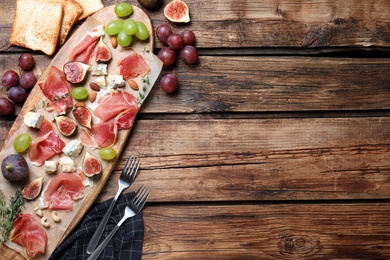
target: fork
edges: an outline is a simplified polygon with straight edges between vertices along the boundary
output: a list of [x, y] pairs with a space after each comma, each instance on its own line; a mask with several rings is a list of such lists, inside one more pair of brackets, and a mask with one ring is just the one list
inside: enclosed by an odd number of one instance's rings
[[87, 260], [93, 260], [97, 259], [108, 243], [125, 220], [136, 215], [141, 211], [149, 197], [150, 193], [149, 189], [145, 187], [142, 185], [137, 191], [135, 196], [131, 202], [129, 202], [125, 209], [125, 212], [123, 217], [122, 218], [114, 228], [102, 242], [92, 253], [88, 258]]
[[136, 176], [138, 169], [140, 165], [140, 160], [136, 157], [131, 156], [127, 161], [123, 170], [118, 180], [118, 190], [109, 207], [90, 241], [86, 250], [87, 254], [91, 254], [96, 247], [100, 239], [106, 225], [118, 198], [121, 193], [122, 193], [124, 189], [128, 188], [134, 180]]

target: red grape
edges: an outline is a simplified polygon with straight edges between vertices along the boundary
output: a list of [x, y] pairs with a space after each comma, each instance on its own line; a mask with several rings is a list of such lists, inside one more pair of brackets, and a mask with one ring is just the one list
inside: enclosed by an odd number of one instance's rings
[[198, 60], [198, 53], [195, 47], [194, 47], [190, 45], [186, 45], [180, 52], [180, 58], [187, 64], [193, 64], [197, 62]]
[[2, 84], [9, 89], [10, 88], [19, 84], [19, 76], [15, 71], [11, 70], [5, 72], [2, 78]]
[[160, 82], [160, 85], [164, 92], [168, 93], [172, 93], [175, 92], [178, 86], [178, 79], [175, 74], [168, 74], [164, 76], [163, 76]]
[[159, 51], [158, 56], [158, 58], [162, 61], [164, 66], [170, 66], [175, 63], [176, 59], [176, 55], [174, 51], [170, 48], [168, 47], [164, 47]]
[[195, 33], [194, 35], [193, 31], [189, 30], [184, 30], [181, 34], [184, 44], [185, 45], [194, 45], [196, 40]]
[[25, 89], [29, 89], [33, 88], [37, 80], [36, 76], [31, 72], [27, 72], [23, 74], [22, 74], [20, 78], [20, 86], [24, 88]]
[[173, 33], [172, 30], [172, 29], [169, 25], [165, 24], [161, 24], [163, 25], [158, 26], [156, 30], [156, 33], [157, 37], [161, 43], [166, 44], [167, 44], [167, 40], [169, 36]]
[[14, 103], [19, 104], [23, 104], [27, 98], [28, 94], [26, 90], [23, 88], [19, 86], [14, 86], [8, 90], [8, 98], [14, 102]]
[[28, 53], [23, 53], [25, 54], [21, 54], [19, 58], [19, 65], [22, 69], [27, 71], [31, 69], [34, 65], [34, 59], [32, 55]]
[[184, 47], [184, 43], [182, 38], [180, 34], [174, 34], [176, 33], [172, 34], [168, 37], [167, 42], [168, 46], [172, 48], [174, 50], [178, 50], [183, 48]]
[[14, 113], [15, 109], [15, 107], [13, 103], [8, 99], [4, 97], [0, 97], [0, 116], [8, 116]]

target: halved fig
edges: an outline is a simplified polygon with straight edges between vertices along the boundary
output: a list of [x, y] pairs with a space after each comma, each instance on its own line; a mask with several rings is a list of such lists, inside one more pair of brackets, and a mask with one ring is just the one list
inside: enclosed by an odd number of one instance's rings
[[179, 23], [187, 23], [190, 21], [189, 10], [189, 9], [186, 3], [181, 0], [173, 0], [165, 6], [164, 11], [164, 15], [169, 21]]
[[112, 57], [110, 50], [107, 45], [103, 42], [103, 37], [101, 37], [100, 40], [97, 45], [96, 50], [96, 61], [99, 62], [108, 62]]
[[99, 159], [90, 153], [88, 152], [86, 152], [83, 160], [82, 167], [84, 173], [87, 177], [91, 177], [98, 174], [102, 171], [102, 165]]
[[67, 81], [71, 83], [76, 84], [82, 82], [85, 78], [87, 72], [90, 66], [89, 64], [85, 64], [81, 62], [75, 61], [71, 61], [64, 64], [63, 70]]
[[73, 119], [69, 117], [65, 116], [56, 116], [55, 119], [56, 125], [60, 133], [65, 136], [69, 136], [73, 134], [76, 131], [77, 127], [77, 122]]
[[90, 112], [86, 107], [81, 106], [79, 107], [78, 107], [73, 110], [73, 114], [77, 122], [81, 125], [85, 127], [90, 129], [91, 128], [92, 116]]
[[31, 182], [24, 187], [21, 193], [22, 197], [28, 200], [33, 200], [37, 198], [40, 194], [42, 190], [43, 180], [44, 177], [40, 177]]

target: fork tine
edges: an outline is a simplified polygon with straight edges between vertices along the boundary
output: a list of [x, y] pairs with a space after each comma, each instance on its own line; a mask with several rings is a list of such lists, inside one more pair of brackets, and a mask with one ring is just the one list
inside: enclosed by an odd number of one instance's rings
[[146, 197], [148, 196], [148, 193], [150, 193], [148, 189], [142, 185], [138, 190], [134, 199], [133, 198], [133, 202], [138, 208], [142, 202], [145, 198]]
[[132, 178], [130, 179], [135, 179], [135, 176], [138, 171], [140, 165], [140, 161], [138, 157], [134, 156], [136, 157], [131, 156], [127, 161], [124, 168], [122, 172], [122, 175], [125, 176]]

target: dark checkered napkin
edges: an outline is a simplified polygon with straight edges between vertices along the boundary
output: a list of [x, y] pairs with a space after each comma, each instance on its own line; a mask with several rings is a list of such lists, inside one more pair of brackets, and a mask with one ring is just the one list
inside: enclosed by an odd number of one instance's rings
[[[80, 223], [71, 234], [52, 254], [49, 259], [52, 260], [76, 260], [87, 259], [89, 255], [85, 252], [90, 240], [109, 206], [112, 200], [112, 199], [98, 204], [94, 204]], [[141, 259], [142, 255], [142, 248], [144, 237], [144, 226], [142, 212], [141, 213], [125, 221], [108, 244], [98, 259], [133, 260]], [[103, 234], [100, 243], [106, 237], [124, 215], [125, 208], [127, 204], [135, 196], [134, 192], [122, 194], [119, 198], [114, 209]]]

